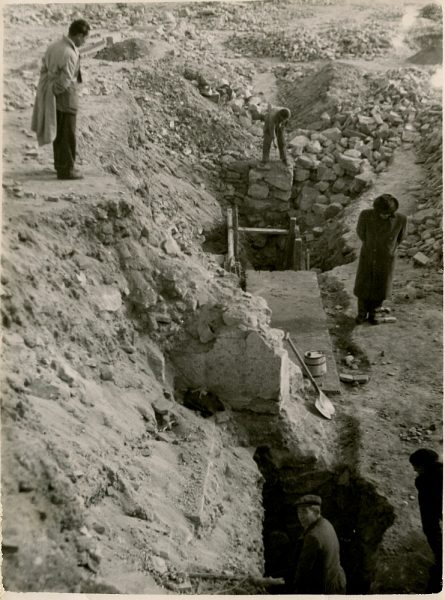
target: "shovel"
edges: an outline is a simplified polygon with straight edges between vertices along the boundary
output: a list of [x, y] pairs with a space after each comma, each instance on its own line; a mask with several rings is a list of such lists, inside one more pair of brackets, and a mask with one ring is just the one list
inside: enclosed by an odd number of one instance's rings
[[299, 352], [292, 341], [288, 332], [285, 332], [285, 339], [289, 344], [293, 351], [297, 357], [302, 367], [304, 372], [308, 377], [313, 386], [318, 394], [318, 396], [315, 401], [315, 407], [321, 415], [328, 419], [331, 419], [335, 412], [335, 409], [332, 403], [326, 395], [321, 391], [301, 356]]

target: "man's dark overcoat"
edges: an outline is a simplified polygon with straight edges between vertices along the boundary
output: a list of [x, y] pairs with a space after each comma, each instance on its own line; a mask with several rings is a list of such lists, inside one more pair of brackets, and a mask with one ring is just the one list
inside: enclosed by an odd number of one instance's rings
[[407, 221], [406, 216], [396, 213], [386, 220], [381, 218], [374, 209], [366, 209], [360, 213], [357, 226], [357, 233], [362, 243], [354, 290], [354, 294], [359, 298], [382, 301], [390, 295], [392, 287], [392, 281], [397, 247], [405, 237]]
[[299, 594], [344, 594], [346, 590], [346, 579], [344, 571], [340, 564], [340, 551], [338, 539], [335, 530], [329, 521], [321, 516], [317, 521], [308, 527], [304, 534], [303, 546], [298, 562], [294, 585], [294, 593]]

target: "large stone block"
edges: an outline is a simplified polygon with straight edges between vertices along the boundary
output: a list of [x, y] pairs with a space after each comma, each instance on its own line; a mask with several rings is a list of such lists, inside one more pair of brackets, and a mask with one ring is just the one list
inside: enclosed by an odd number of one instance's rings
[[324, 204], [321, 204], [317, 202], [312, 205], [312, 212], [316, 215], [324, 217], [326, 213], [328, 207]]
[[366, 171], [355, 176], [349, 188], [350, 192], [353, 194], [359, 194], [367, 188], [372, 186], [374, 180], [374, 176], [372, 172]]
[[292, 187], [293, 177], [293, 169], [286, 167], [283, 163], [279, 162], [280, 163], [272, 163], [272, 168], [267, 173], [265, 180], [267, 183], [274, 187], [285, 191], [288, 190], [290, 191]]
[[269, 193], [269, 188], [265, 183], [261, 183], [257, 182], [250, 185], [249, 186], [248, 191], [248, 195], [253, 198], [264, 199], [268, 197]]
[[297, 167], [294, 172], [294, 177], [295, 181], [299, 182], [306, 181], [310, 176], [310, 172], [308, 169], [304, 169], [299, 167]]
[[317, 180], [320, 181], [335, 181], [337, 177], [333, 169], [328, 166], [324, 165], [320, 165], [317, 170]]
[[341, 167], [348, 173], [355, 175], [360, 173], [361, 159], [352, 157], [345, 154], [340, 154], [338, 158], [338, 162]]
[[305, 185], [301, 191], [298, 200], [298, 205], [300, 209], [305, 212], [310, 211], [313, 205], [317, 200], [319, 193], [316, 189], [309, 185]]
[[317, 167], [319, 161], [318, 161], [312, 156], [307, 155], [303, 154], [304, 155], [299, 156], [296, 162], [297, 167], [300, 167], [304, 169], [312, 169]]
[[289, 191], [284, 191], [276, 188], [270, 190], [270, 194], [269, 198], [272, 200], [276, 199], [282, 201], [286, 201], [290, 200], [291, 194], [291, 190]]
[[307, 145], [310, 141], [308, 137], [304, 135], [297, 135], [289, 142], [288, 146], [293, 150], [296, 155], [302, 154], [305, 149]]
[[342, 210], [343, 209], [341, 204], [339, 203], [331, 203], [327, 208], [324, 214], [324, 215], [326, 219], [330, 219], [334, 217], [339, 214]]
[[331, 127], [333, 128], [329, 128], [322, 131], [323, 136], [332, 141], [339, 142], [342, 137], [342, 133], [340, 129], [336, 127]]
[[369, 134], [376, 129], [377, 125], [377, 124], [374, 118], [362, 115], [358, 115], [358, 128], [362, 133]]

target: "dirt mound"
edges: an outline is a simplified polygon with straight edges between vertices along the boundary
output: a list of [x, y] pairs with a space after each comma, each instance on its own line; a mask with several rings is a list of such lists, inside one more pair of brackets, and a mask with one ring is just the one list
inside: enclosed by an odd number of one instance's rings
[[117, 62], [121, 61], [134, 60], [141, 58], [150, 54], [150, 44], [143, 40], [137, 38], [133, 38], [112, 44], [112, 45], [101, 50], [95, 55], [95, 58]]
[[235, 33], [226, 42], [227, 46], [239, 52], [251, 55], [264, 57], [269, 56], [278, 57], [283, 60], [306, 61], [321, 59], [360, 56], [374, 56], [386, 53], [391, 46], [391, 28], [376, 21], [368, 21], [366, 27], [348, 24], [340, 26], [336, 23], [331, 23], [321, 31], [315, 32], [302, 28], [288, 33], [282, 29], [270, 31], [264, 30], [252, 33], [243, 34]]
[[442, 64], [443, 60], [443, 51], [442, 46], [437, 46], [435, 47], [421, 50], [412, 56], [407, 59], [407, 62], [414, 64], [425, 65]]
[[314, 74], [304, 78], [299, 82], [279, 81], [279, 96], [282, 103], [290, 108], [292, 114], [291, 127], [304, 127], [318, 120], [321, 114], [326, 111], [343, 109], [352, 106], [366, 94], [368, 84], [358, 68], [350, 65], [332, 62], [327, 64]]
[[431, 3], [424, 6], [419, 12], [419, 16], [436, 21], [442, 21], [442, 9], [441, 4]]

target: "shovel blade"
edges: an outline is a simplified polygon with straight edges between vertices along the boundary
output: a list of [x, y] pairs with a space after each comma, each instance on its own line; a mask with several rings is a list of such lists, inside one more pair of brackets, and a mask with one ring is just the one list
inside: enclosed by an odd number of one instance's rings
[[335, 413], [335, 409], [332, 403], [324, 393], [320, 391], [319, 395], [315, 401], [315, 407], [321, 415], [330, 420]]

